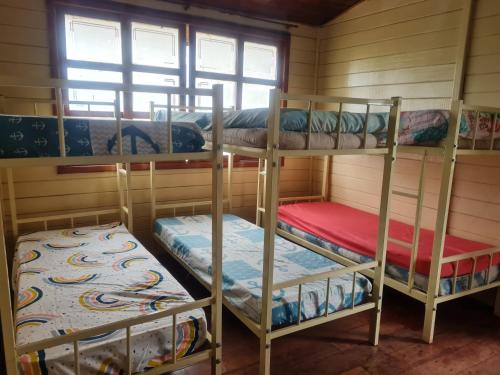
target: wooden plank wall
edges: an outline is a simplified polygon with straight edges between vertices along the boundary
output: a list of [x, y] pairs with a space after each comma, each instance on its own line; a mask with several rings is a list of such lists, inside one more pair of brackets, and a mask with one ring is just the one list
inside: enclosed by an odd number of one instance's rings
[[[448, 108], [452, 92], [460, 25], [462, 21], [463, 0], [370, 0], [356, 6], [322, 28], [320, 32], [320, 66], [318, 80], [319, 92], [325, 94], [360, 97], [374, 97], [404, 96], [404, 110]], [[460, 157], [456, 169], [448, 232], [464, 237], [500, 245], [500, 158], [484, 158]], [[472, 41], [466, 69], [465, 98], [469, 104], [500, 105], [500, 48], [500, 2], [496, 0], [478, 0], [472, 27]], [[373, 212], [379, 208], [382, 159], [375, 157], [334, 156], [331, 178], [331, 199]], [[423, 226], [431, 229], [435, 220], [441, 165], [437, 159], [429, 162]], [[395, 186], [406, 191], [415, 191], [418, 185], [418, 162], [414, 160], [397, 160]], [[411, 223], [414, 217], [415, 205], [410, 199], [395, 197], [392, 212], [394, 218]], [[314, 180], [319, 184], [321, 164], [316, 162]]]
[[[54, 167], [17, 169], [15, 173], [18, 210], [20, 215], [31, 215], [44, 212], [51, 213], [88, 208], [111, 207], [117, 203], [115, 176], [111, 173], [58, 175]], [[49, 53], [49, 40], [47, 28], [47, 12], [44, 0], [0, 0], [0, 75], [29, 75], [45, 78], [50, 77]], [[210, 169], [160, 171], [157, 181], [159, 188], [158, 199], [171, 201], [195, 199], [203, 200], [210, 197]], [[314, 57], [315, 39], [314, 28], [302, 28], [292, 29], [290, 75], [289, 82], [290, 90], [294, 92], [308, 92], [314, 83]], [[253, 220], [255, 214], [256, 186], [256, 168], [241, 168], [235, 170], [234, 181], [234, 213]], [[281, 190], [283, 195], [302, 195], [308, 192], [309, 185], [310, 161], [306, 158], [286, 159], [281, 176]], [[135, 204], [135, 224], [139, 238], [149, 235], [149, 205], [148, 180], [146, 172], [135, 172], [132, 186]], [[38, 92], [22, 90], [2, 90], [5, 95], [23, 97], [50, 97], [50, 92], [42, 91]], [[9, 112], [23, 114], [33, 114], [32, 105], [23, 104], [8, 107]], [[6, 198], [5, 174], [3, 174], [3, 193]], [[50, 108], [41, 108], [42, 112], [49, 113]], [[7, 221], [9, 212], [6, 206]]]

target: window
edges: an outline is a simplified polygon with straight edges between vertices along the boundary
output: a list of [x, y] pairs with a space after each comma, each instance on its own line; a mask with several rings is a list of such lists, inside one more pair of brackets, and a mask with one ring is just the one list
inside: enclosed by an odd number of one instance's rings
[[[224, 106], [239, 109], [268, 107], [270, 90], [280, 85], [278, 72], [279, 70], [278, 43], [258, 43], [243, 35], [232, 36], [221, 33], [211, 33], [205, 30], [192, 29], [190, 56], [194, 56], [195, 61], [190, 70], [191, 84], [198, 88], [205, 88], [217, 83], [224, 84]], [[210, 98], [194, 98], [195, 105], [211, 106]]]
[[[213, 84], [224, 84], [224, 107], [233, 109], [268, 107], [269, 90], [276, 87], [287, 88], [287, 70], [289, 42], [288, 34], [245, 27], [232, 26], [228, 23], [219, 23], [193, 17], [185, 18], [181, 16], [131, 5], [118, 5], [111, 2], [79, 2], [76, 6], [70, 1], [59, 0], [48, 2], [54, 10], [55, 18], [54, 39], [58, 43], [51, 43], [58, 74], [62, 78], [73, 80], [133, 84], [143, 88], [159, 86], [211, 88]], [[65, 108], [69, 115], [114, 116], [115, 91], [106, 90], [71, 89], [63, 92]], [[124, 118], [149, 118], [150, 101], [160, 105], [167, 105], [167, 94], [134, 92], [120, 94], [121, 111]], [[207, 107], [212, 105], [210, 97], [188, 97], [173, 95], [173, 105]], [[179, 163], [179, 167], [189, 167], [190, 163]], [[244, 162], [241, 166], [253, 165], [253, 162]]]
[[[127, 18], [118, 20], [84, 16], [64, 11], [64, 38], [63, 74], [70, 80], [120, 83], [127, 82], [136, 85], [159, 86], [184, 86], [183, 74], [186, 69], [181, 69], [181, 56], [182, 28], [169, 25], [137, 22]], [[66, 94], [67, 107], [72, 115], [84, 115], [95, 114], [99, 116], [112, 116], [114, 111], [115, 91], [71, 89]], [[120, 100], [123, 116], [129, 118], [144, 118], [149, 116], [150, 101], [160, 104], [167, 104], [167, 95], [161, 94], [138, 92], [131, 95], [129, 93], [121, 94]], [[178, 96], [173, 97], [173, 103], [179, 105], [183, 99]]]

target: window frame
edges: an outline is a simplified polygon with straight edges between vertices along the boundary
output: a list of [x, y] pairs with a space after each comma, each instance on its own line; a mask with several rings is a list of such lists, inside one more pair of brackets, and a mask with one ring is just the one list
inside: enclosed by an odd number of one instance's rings
[[[186, 81], [185, 55], [186, 47], [186, 31], [184, 23], [158, 17], [147, 16], [137, 13], [98, 12], [98, 10], [79, 7], [60, 5], [54, 5], [55, 9], [56, 38], [57, 69], [59, 78], [67, 79], [67, 68], [74, 68], [122, 72], [123, 84], [131, 85], [133, 72], [138, 72], [171, 75], [179, 76], [179, 87], [186, 87]], [[95, 19], [115, 21], [120, 23], [122, 63], [119, 64], [73, 60], [67, 58], [66, 45], [65, 17], [67, 14]], [[132, 30], [130, 25], [134, 22], [179, 29], [179, 68], [170, 68], [133, 64], [132, 49]], [[68, 92], [64, 89], [63, 98], [66, 115], [79, 116], [114, 117], [114, 112], [94, 111], [82, 111], [70, 110]], [[149, 118], [149, 112], [133, 112], [133, 106], [132, 93], [123, 92], [123, 109], [122, 114], [123, 118]], [[185, 106], [185, 96], [180, 96], [180, 104]]]
[[[240, 40], [277, 46], [278, 58], [276, 86], [287, 92], [288, 88], [289, 57], [290, 51], [290, 33], [282, 31], [276, 31], [198, 16], [174, 13], [131, 4], [122, 4], [92, 0], [48, 0], [49, 34], [49, 45], [52, 77], [67, 79], [67, 67], [110, 70], [122, 72], [124, 84], [131, 84], [133, 72], [157, 73], [179, 76], [179, 87], [187, 87], [187, 74], [189, 70], [189, 87], [194, 87], [195, 76], [191, 74], [191, 65], [195, 63], [193, 51], [195, 44], [189, 40], [190, 59], [188, 68], [186, 63], [187, 29], [189, 29], [189, 37], [197, 35], [192, 31], [197, 30], [224, 36], [236, 37], [238, 42], [237, 61], [237, 70], [243, 79], [243, 58], [238, 65], [238, 56], [243, 55], [244, 44]], [[121, 25], [122, 64], [116, 64], [68, 61], [66, 54], [66, 39], [64, 18], [66, 14], [91, 18], [119, 21]], [[175, 28], [179, 29], [179, 68], [177, 69], [132, 64], [131, 22], [137, 22]], [[90, 166], [58, 166], [58, 173], [108, 172], [115, 169], [112, 165], [94, 165]], [[158, 169], [174, 169], [211, 168], [210, 162], [181, 162], [160, 162]], [[96, 111], [69, 111], [67, 90], [63, 90], [63, 101], [66, 116], [82, 116], [113, 117], [115, 113]], [[149, 113], [133, 113], [132, 93], [123, 93], [123, 118], [149, 118]], [[256, 159], [234, 156], [234, 167], [256, 167], [258, 163]], [[242, 88], [243, 81], [237, 84], [237, 107], [241, 108]], [[186, 96], [180, 96], [180, 105], [186, 105]], [[141, 164], [133, 165], [133, 170], [141, 170]], [[250, 83], [258, 78], [244, 78]], [[188, 98], [191, 104], [194, 98]]]
[[[190, 25], [189, 30], [189, 53], [190, 57], [189, 64], [189, 83], [190, 87], [195, 87], [196, 78], [200, 78], [236, 82], [236, 95], [235, 102], [237, 110], [241, 109], [244, 83], [265, 85], [280, 88], [287, 92], [288, 86], [288, 81], [285, 76], [284, 71], [288, 76], [288, 69], [284, 69], [288, 64], [288, 56], [285, 51], [289, 48], [289, 40], [274, 37], [272, 38], [257, 34], [241, 31], [232, 31], [216, 26], [202, 26]], [[199, 71], [196, 70], [196, 55], [196, 32], [217, 35], [224, 37], [235, 38], [237, 45], [235, 74], [230, 74]], [[276, 79], [272, 80], [248, 77], [244, 77], [243, 71], [244, 57], [244, 42], [249, 42], [269, 45], [277, 48], [277, 56]], [[195, 103], [195, 96], [190, 96], [189, 101], [191, 104]]]

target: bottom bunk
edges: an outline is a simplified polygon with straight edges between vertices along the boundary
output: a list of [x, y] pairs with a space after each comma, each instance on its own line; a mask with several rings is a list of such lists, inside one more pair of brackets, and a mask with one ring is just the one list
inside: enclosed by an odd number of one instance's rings
[[[172, 308], [193, 301], [192, 297], [148, 251], [129, 233], [125, 225], [113, 224], [65, 230], [55, 230], [32, 233], [18, 237], [12, 275], [15, 294], [15, 314], [17, 346], [66, 335], [87, 329]], [[157, 367], [172, 359], [173, 336], [176, 343], [176, 358], [182, 358], [202, 348], [207, 341], [207, 323], [203, 308], [178, 314], [174, 324], [171, 316], [150, 322], [133, 326], [130, 331], [132, 356], [131, 374]], [[127, 340], [126, 331], [122, 329], [79, 340], [80, 373], [119, 374], [127, 372]], [[66, 344], [20, 356], [20, 367], [23, 374], [66, 374], [75, 372], [73, 344]], [[175, 337], [172, 327], [176, 324]]]
[[[310, 202], [279, 206], [278, 228], [304, 240], [355, 262], [361, 263], [373, 260], [376, 251], [378, 227], [378, 216], [349, 206], [331, 202]], [[470, 284], [470, 275], [474, 267], [472, 259], [460, 261], [457, 271], [453, 263], [445, 263], [442, 267], [439, 292], [441, 296], [447, 295], [490, 283], [500, 279], [500, 252], [490, 259], [486, 256], [478, 257], [473, 280]], [[414, 283], [413, 287], [425, 292], [428, 286], [434, 234], [431, 230], [421, 229]], [[386, 275], [404, 283], [408, 283], [411, 250], [401, 245], [389, 242], [387, 252]], [[445, 236], [444, 257], [465, 254], [495, 247], [494, 246], [449, 235]], [[392, 220], [389, 227], [389, 237], [408, 244], [413, 242], [413, 226]], [[455, 273], [457, 277], [455, 286], [453, 286]]]
[[[223, 236], [223, 288], [225, 300], [258, 325], [260, 321], [262, 300], [262, 278], [264, 235], [263, 229], [237, 216], [226, 214], [224, 218]], [[355, 275], [355, 284], [352, 275], [347, 273], [340, 277], [330, 279], [329, 289], [325, 280], [307, 283], [302, 286], [300, 310], [298, 306], [299, 296], [299, 285], [274, 291], [273, 296], [272, 319], [273, 327], [277, 327], [297, 323], [299, 311], [301, 321], [318, 317], [324, 314], [328, 300], [328, 313], [332, 313], [365, 303], [369, 300], [372, 286], [369, 280], [359, 273]], [[207, 287], [211, 283], [211, 215], [198, 215], [193, 216], [162, 218], [155, 220], [154, 229], [157, 240], [191, 273]], [[274, 284], [296, 279], [303, 276], [313, 275], [342, 268], [343, 266], [310, 250], [277, 236], [275, 243], [274, 272]], [[325, 298], [328, 289], [330, 298]]]

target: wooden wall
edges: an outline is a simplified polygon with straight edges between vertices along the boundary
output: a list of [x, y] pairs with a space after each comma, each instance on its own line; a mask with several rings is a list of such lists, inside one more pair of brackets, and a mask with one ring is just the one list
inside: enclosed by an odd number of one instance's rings
[[[462, 9], [464, 0], [371, 0], [361, 3], [320, 29], [320, 64], [318, 79], [318, 87], [321, 94], [361, 97], [379, 97], [404, 96], [404, 110], [438, 108], [449, 108], [461, 40], [460, 27], [464, 20]], [[449, 224], [449, 232], [468, 238], [486, 241], [500, 245], [500, 158], [460, 157], [457, 163]], [[477, 0], [472, 29], [471, 47], [467, 59], [465, 89], [465, 101], [471, 104], [500, 105], [500, 48], [500, 2], [496, 0]], [[331, 179], [331, 199], [363, 209], [375, 212], [379, 205], [382, 159], [375, 157], [338, 156], [333, 159]], [[431, 228], [435, 220], [441, 165], [437, 159], [429, 162], [423, 226]], [[399, 159], [396, 165], [396, 188], [414, 192], [418, 186], [418, 161]], [[406, 222], [413, 222], [415, 205], [410, 199], [395, 197], [392, 211], [393, 217]], [[314, 180], [318, 183], [321, 165], [318, 161]]]
[[[102, 173], [59, 175], [53, 167], [19, 169], [15, 171], [17, 201], [19, 214], [26, 215], [103, 207], [111, 207], [117, 203], [115, 177], [113, 173]], [[49, 41], [47, 26], [47, 12], [44, 0], [0, 0], [0, 75], [25, 75], [46, 78], [50, 78]], [[164, 201], [171, 201], [197, 199], [203, 200], [210, 197], [211, 178], [209, 169], [159, 171], [157, 182], [160, 187], [158, 198]], [[289, 81], [290, 91], [299, 92], [308, 92], [314, 84], [314, 72], [315, 40], [314, 29], [308, 28], [292, 29], [290, 77]], [[255, 213], [256, 187], [256, 168], [240, 168], [235, 170], [233, 191], [234, 195], [234, 213], [253, 220]], [[309, 186], [309, 171], [310, 161], [306, 158], [286, 159], [281, 178], [281, 190], [283, 195], [299, 195], [307, 193]], [[149, 198], [147, 173], [135, 171], [132, 185], [135, 204], [135, 225], [140, 239], [149, 235]], [[50, 91], [2, 90], [5, 95], [21, 97], [50, 97]], [[9, 105], [9, 112], [24, 114], [33, 114], [32, 105]], [[3, 191], [6, 198], [5, 174], [3, 174]], [[50, 108], [41, 108], [42, 112], [49, 113]], [[6, 204], [6, 215], [9, 220], [9, 211]]]

